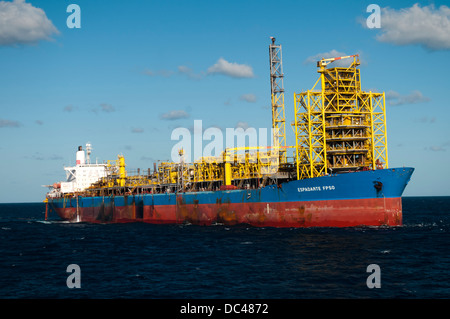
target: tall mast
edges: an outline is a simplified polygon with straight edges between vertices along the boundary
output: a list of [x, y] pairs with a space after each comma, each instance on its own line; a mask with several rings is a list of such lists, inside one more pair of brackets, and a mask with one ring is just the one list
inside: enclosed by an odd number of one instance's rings
[[280, 163], [286, 163], [286, 137], [285, 120], [284, 99], [284, 95], [283, 76], [284, 78], [282, 63], [282, 52], [281, 45], [275, 45], [275, 38], [271, 37], [272, 42], [269, 47], [270, 59], [270, 71], [271, 93], [272, 118], [273, 138], [273, 144], [276, 148], [280, 147], [279, 152]]

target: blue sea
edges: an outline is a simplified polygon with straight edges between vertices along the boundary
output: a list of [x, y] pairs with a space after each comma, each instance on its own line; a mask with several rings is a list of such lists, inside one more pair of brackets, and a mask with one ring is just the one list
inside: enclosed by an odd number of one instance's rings
[[[236, 226], [155, 225], [142, 223], [110, 224], [69, 223], [61, 220], [55, 215], [51, 215], [48, 221], [44, 220], [44, 203], [0, 204], [0, 299], [44, 298], [69, 299], [89, 298], [102, 299], [132, 298], [147, 299], [309, 299], [364, 298], [437, 299], [450, 298], [450, 197], [404, 197], [403, 202], [403, 227], [307, 228], [257, 228], [244, 225]], [[367, 282], [372, 273], [366, 270], [372, 263], [379, 267], [377, 274], [380, 287], [369, 288]], [[67, 267], [74, 264], [79, 267], [77, 278], [80, 288], [69, 288], [67, 282], [72, 273]]]

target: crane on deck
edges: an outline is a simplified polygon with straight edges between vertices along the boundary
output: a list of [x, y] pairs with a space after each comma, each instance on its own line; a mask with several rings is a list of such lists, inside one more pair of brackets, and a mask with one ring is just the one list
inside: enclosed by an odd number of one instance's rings
[[323, 69], [329, 64], [335, 61], [348, 58], [352, 58], [359, 57], [359, 55], [357, 54], [353, 55], [345, 56], [340, 57], [328, 58], [327, 59], [323, 58], [317, 62], [317, 67], [321, 68], [321, 70]]

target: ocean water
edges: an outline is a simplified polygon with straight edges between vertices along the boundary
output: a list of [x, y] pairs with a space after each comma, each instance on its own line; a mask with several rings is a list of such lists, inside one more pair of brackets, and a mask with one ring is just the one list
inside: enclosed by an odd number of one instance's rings
[[[45, 206], [41, 203], [11, 204], [0, 204], [0, 298], [50, 298], [65, 299], [80, 298], [223, 299], [269, 299], [376, 298], [427, 299], [450, 298], [450, 197], [405, 197], [403, 201], [403, 227], [312, 228], [301, 229], [261, 228], [238, 226], [153, 225], [140, 223], [110, 224], [69, 223], [59, 220], [55, 214], [48, 221], [44, 221]], [[378, 264], [380, 288], [368, 288], [367, 279], [373, 273], [366, 271], [370, 264]], [[79, 265], [79, 288], [68, 288], [66, 279], [73, 274], [66, 269], [71, 264]]]

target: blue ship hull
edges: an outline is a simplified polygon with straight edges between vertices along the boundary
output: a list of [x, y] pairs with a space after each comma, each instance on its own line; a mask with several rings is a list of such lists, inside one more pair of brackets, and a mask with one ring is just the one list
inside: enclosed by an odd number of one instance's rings
[[258, 226], [291, 227], [342, 227], [362, 225], [401, 225], [402, 219], [401, 196], [414, 170], [413, 168], [391, 168], [330, 175], [315, 178], [291, 181], [277, 185], [272, 185], [257, 189], [245, 189], [193, 192], [186, 192], [155, 194], [142, 194], [126, 196], [109, 196], [58, 198], [49, 198], [49, 207], [56, 211], [61, 218], [72, 221], [99, 222], [128, 222], [139, 221], [151, 223], [191, 223], [205, 225], [220, 223], [230, 225], [243, 223]]

